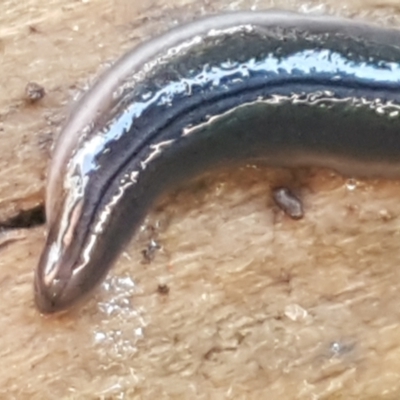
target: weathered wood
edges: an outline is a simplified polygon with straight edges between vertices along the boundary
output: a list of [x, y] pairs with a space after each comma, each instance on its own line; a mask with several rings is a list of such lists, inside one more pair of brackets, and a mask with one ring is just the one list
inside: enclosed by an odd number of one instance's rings
[[[205, 177], [164, 198], [148, 219], [145, 230], [135, 238], [104, 285], [86, 306], [60, 318], [41, 318], [34, 309], [32, 298], [32, 276], [43, 242], [44, 227], [0, 233], [0, 398], [37, 399], [69, 398], [73, 399], [116, 398], [124, 393], [128, 399], [191, 398], [301, 399], [324, 398], [394, 399], [400, 396], [400, 274], [399, 265], [400, 183], [384, 181], [362, 182], [347, 180], [327, 171], [285, 171], [249, 167]], [[267, 7], [273, 2], [191, 2], [147, 3], [144, 8], [124, 0], [51, 1], [33, 0], [22, 2], [7, 0], [0, 5], [0, 222], [20, 211], [43, 202], [44, 177], [52, 140], [69, 109], [72, 97], [94, 77], [105, 61], [114, 59], [139, 40], [202, 12], [253, 5]], [[273, 204], [270, 188], [290, 183], [301, 189], [306, 214], [301, 221], [293, 221]], [[291, 7], [363, 15], [369, 11], [355, 0], [353, 6], [347, 2], [316, 3], [306, 7], [299, 1], [292, 1]], [[47, 90], [44, 98], [33, 104], [24, 97], [27, 82], [37, 82]], [[152, 239], [160, 245], [150, 262], [142, 254]], [[387, 7], [378, 11], [392, 22], [399, 18]], [[368, 1], [371, 12], [377, 2]], [[275, 7], [288, 2], [273, 1]]]

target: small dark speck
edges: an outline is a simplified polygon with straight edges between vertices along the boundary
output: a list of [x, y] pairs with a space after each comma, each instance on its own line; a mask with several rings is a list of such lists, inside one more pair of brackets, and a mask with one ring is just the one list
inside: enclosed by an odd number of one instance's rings
[[303, 206], [301, 200], [292, 192], [288, 188], [282, 187], [273, 189], [273, 199], [280, 209], [284, 211], [287, 215], [293, 219], [300, 219], [304, 217]]
[[54, 135], [52, 131], [47, 131], [40, 134], [39, 133], [38, 141], [38, 145], [41, 150], [46, 150], [51, 151], [48, 149], [50, 149], [53, 143], [54, 138], [53, 137]]
[[28, 28], [30, 33], [40, 33], [40, 31], [36, 26], [32, 25], [31, 24]]
[[157, 288], [158, 293], [162, 295], [167, 295], [169, 293], [170, 289], [168, 285], [166, 284], [159, 284]]
[[33, 103], [38, 101], [44, 97], [45, 95], [45, 91], [44, 87], [34, 82], [30, 82], [26, 85], [25, 89], [25, 93], [28, 100]]

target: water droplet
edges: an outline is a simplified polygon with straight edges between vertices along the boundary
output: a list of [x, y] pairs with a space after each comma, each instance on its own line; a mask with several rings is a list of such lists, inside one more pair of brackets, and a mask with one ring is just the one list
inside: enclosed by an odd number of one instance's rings
[[96, 331], [98, 332], [94, 332], [94, 339], [97, 344], [104, 342], [106, 339], [106, 334], [104, 332]]
[[220, 64], [221, 68], [223, 69], [230, 70], [236, 68], [238, 64], [236, 61], [233, 61], [229, 59]]
[[142, 96], [141, 96], [143, 101], [146, 101], [150, 99], [153, 95], [154, 94], [150, 91], [147, 92], [142, 94]]
[[300, 12], [307, 14], [322, 15], [326, 13], [326, 6], [323, 4], [315, 6], [310, 4], [305, 4], [300, 7]]
[[142, 327], [137, 327], [139, 328], [134, 329], [134, 334], [138, 337], [142, 338], [144, 335]]
[[358, 185], [358, 184], [357, 180], [356, 180], [352, 178], [350, 179], [348, 179], [346, 183], [346, 188], [350, 191], [352, 191], [356, 189]]
[[332, 355], [332, 356], [337, 357], [341, 356], [342, 358], [346, 353], [350, 353], [354, 348], [354, 344], [348, 342], [336, 341], [335, 341], [330, 344], [329, 349]]
[[220, 182], [216, 185], [215, 190], [215, 192], [216, 196], [222, 195], [220, 194], [223, 193], [225, 186], [226, 185], [222, 182]]
[[383, 221], [388, 221], [392, 219], [393, 218], [390, 212], [386, 209], [383, 209], [379, 211], [379, 215]]
[[308, 315], [308, 312], [303, 308], [297, 304], [293, 304], [286, 306], [284, 312], [285, 316], [294, 321], [304, 320]]
[[335, 355], [339, 354], [341, 350], [341, 346], [340, 343], [336, 342], [333, 342], [330, 347], [330, 349]]

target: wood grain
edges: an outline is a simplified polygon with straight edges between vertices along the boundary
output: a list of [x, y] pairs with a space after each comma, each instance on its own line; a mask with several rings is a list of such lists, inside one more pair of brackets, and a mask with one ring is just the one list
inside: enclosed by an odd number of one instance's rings
[[[329, 171], [310, 170], [288, 171], [249, 166], [203, 177], [162, 199], [103, 285], [87, 305], [61, 317], [43, 318], [35, 311], [32, 299], [32, 277], [44, 240], [44, 227], [0, 232], [0, 399], [11, 399], [316, 399], [398, 399], [400, 395], [400, 278], [398, 245], [400, 228], [400, 182], [348, 180]], [[44, 180], [52, 142], [76, 97], [108, 63], [138, 42], [183, 21], [218, 10], [274, 7], [361, 17], [386, 25], [400, 26], [396, 2], [303, 1], [164, 1], [140, 2], [118, 1], [4, 0], [0, 18], [0, 221], [43, 202]], [[295, 222], [283, 214], [272, 202], [271, 189], [275, 184], [287, 184], [299, 191], [305, 206], [305, 218]], [[25, 98], [25, 86], [34, 81], [45, 87], [46, 97], [33, 104]], [[152, 239], [160, 245], [150, 263], [142, 256]]]

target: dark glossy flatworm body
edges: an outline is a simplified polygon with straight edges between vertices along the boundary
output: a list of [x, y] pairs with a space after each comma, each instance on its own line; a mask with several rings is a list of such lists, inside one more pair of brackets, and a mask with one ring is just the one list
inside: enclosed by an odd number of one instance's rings
[[163, 191], [207, 169], [240, 162], [261, 161], [269, 165], [290, 167], [325, 166], [350, 175], [400, 177], [400, 31], [387, 30], [347, 20], [276, 12], [244, 12], [214, 16], [177, 28], [131, 51], [108, 70], [77, 104], [58, 140], [49, 173], [46, 204], [48, 236], [35, 277], [36, 304], [41, 312], [49, 313], [67, 309], [83, 298], [102, 281], [123, 247], [135, 231], [154, 201]]

